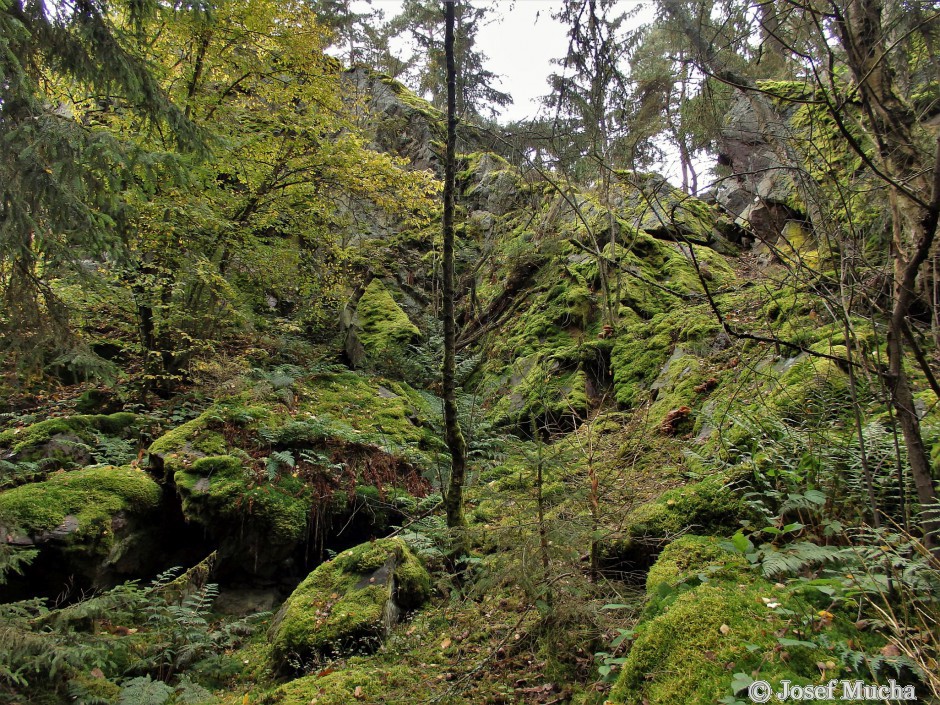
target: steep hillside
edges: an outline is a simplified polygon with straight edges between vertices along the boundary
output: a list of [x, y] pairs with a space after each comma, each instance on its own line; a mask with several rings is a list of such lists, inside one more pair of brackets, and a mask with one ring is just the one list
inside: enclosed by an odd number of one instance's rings
[[[65, 379], [53, 390], [11, 396], [0, 438], [0, 684], [0, 703], [192, 703], [326, 705], [353, 703], [736, 703], [755, 679], [809, 685], [840, 679], [898, 680], [927, 692], [930, 625], [913, 620], [904, 627], [924, 648], [899, 647], [896, 605], [916, 605], [913, 594], [936, 588], [937, 572], [900, 524], [882, 532], [870, 524], [872, 502], [901, 523], [911, 479], [897, 475], [893, 413], [868, 362], [883, 348], [872, 308], [833, 311], [838, 257], [786, 211], [765, 218], [781, 237], [772, 250], [753, 251], [756, 210], [713, 204], [682, 192], [657, 175], [617, 171], [609, 189], [558, 183], [558, 177], [481, 151], [459, 155], [459, 402], [472, 471], [467, 497], [469, 555], [454, 569], [440, 505], [449, 467], [440, 411], [440, 240], [438, 214], [387, 214], [351, 201], [335, 229], [344, 246], [336, 299], [245, 284], [256, 302], [167, 388], [148, 387], [146, 366], [134, 362], [111, 385]], [[418, 170], [436, 169], [442, 119], [435, 110], [388, 77], [358, 68], [344, 74], [361, 142]], [[134, 325], [118, 290], [61, 282], [61, 286], [114, 318], [84, 321], [83, 336], [130, 349]], [[937, 398], [913, 360], [911, 377], [928, 443], [938, 448]], [[338, 332], [311, 328], [309, 306], [338, 319]], [[248, 256], [229, 271], [234, 290], [252, 274]], [[793, 267], [788, 247], [811, 267]]]

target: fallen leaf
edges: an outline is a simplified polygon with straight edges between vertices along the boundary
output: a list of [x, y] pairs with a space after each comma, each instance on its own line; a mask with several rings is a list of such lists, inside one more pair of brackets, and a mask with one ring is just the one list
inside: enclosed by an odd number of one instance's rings
[[881, 649], [882, 655], [888, 658], [894, 658], [900, 656], [901, 652], [899, 648], [894, 644], [888, 644]]
[[446, 638], [441, 642], [440, 646], [440, 650], [444, 650], [450, 647], [452, 643], [452, 641], [450, 638]]

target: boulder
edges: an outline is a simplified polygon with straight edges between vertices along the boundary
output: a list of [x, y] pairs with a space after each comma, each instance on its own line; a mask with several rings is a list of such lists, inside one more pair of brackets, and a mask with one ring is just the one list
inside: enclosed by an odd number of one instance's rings
[[260, 400], [248, 393], [217, 403], [197, 418], [165, 434], [150, 446], [150, 464], [180, 496], [185, 521], [200, 525], [219, 550], [220, 570], [240, 576], [276, 578], [293, 559], [307, 561], [304, 545], [321, 545], [348, 522], [351, 535], [365, 537], [385, 531], [388, 523], [402, 516], [396, 509], [431, 491], [424, 474], [432, 469], [435, 458], [447, 448], [434, 432], [436, 410], [428, 398], [403, 383], [348, 372], [310, 375], [296, 379], [279, 397]]
[[38, 547], [41, 554], [48, 551], [56, 553], [71, 572], [81, 575], [97, 586], [109, 585], [115, 577], [134, 575], [145, 565], [153, 543], [152, 520], [161, 503], [162, 491], [159, 485], [143, 471], [132, 467], [103, 466], [53, 474], [46, 480], [16, 487], [0, 493], [0, 516], [9, 526], [0, 527], [0, 540], [13, 545]]
[[398, 303], [389, 288], [378, 278], [372, 279], [359, 298], [350, 302], [345, 309], [340, 324], [345, 337], [344, 349], [353, 368], [372, 367], [383, 368], [396, 365], [407, 352], [407, 345], [421, 338], [421, 333]]
[[268, 634], [272, 643], [272, 657], [275, 667], [282, 672], [301, 670], [310, 663], [356, 652], [371, 652], [379, 645], [403, 612], [420, 606], [430, 597], [430, 576], [402, 539], [384, 539], [359, 545], [320, 565], [298, 586], [279, 611]]
[[133, 413], [120, 412], [106, 415], [81, 415], [51, 418], [28, 426], [9, 429], [0, 433], [0, 488], [13, 486], [26, 482], [44, 478], [47, 474], [56, 470], [83, 467], [94, 462], [120, 465], [132, 461], [136, 455], [136, 444], [132, 440], [137, 434], [136, 417]]

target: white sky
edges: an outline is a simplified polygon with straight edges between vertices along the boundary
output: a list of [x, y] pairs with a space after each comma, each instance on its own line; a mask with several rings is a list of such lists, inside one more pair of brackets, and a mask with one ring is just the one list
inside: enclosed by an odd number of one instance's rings
[[538, 98], [549, 93], [547, 76], [560, 68], [552, 65], [550, 60], [564, 57], [568, 47], [567, 28], [552, 18], [551, 14], [559, 8], [560, 2], [549, 0], [517, 0], [513, 2], [493, 2], [488, 4], [497, 6], [493, 15], [502, 17], [481, 28], [478, 37], [479, 46], [489, 59], [487, 68], [502, 78], [501, 88], [513, 97], [514, 103], [502, 110], [501, 119], [507, 121], [534, 117], [539, 109]]
[[[487, 69], [502, 77], [502, 83], [497, 87], [513, 96], [514, 103], [501, 111], [501, 121], [511, 121], [535, 116], [539, 107], [537, 99], [549, 92], [547, 76], [559, 68], [551, 64], [551, 60], [565, 57], [568, 48], [567, 27], [552, 18], [552, 13], [561, 7], [561, 0], [484, 0], [473, 4], [493, 7], [486, 25], [480, 29], [477, 39], [477, 47], [488, 56]], [[399, 13], [402, 3], [396, 0], [373, 0], [373, 6], [383, 10], [387, 20]]]
[[[475, 4], [494, 6], [488, 23], [480, 29], [477, 39], [477, 47], [488, 56], [487, 68], [501, 77], [502, 83], [497, 87], [513, 96], [514, 103], [501, 111], [500, 122], [507, 122], [536, 116], [540, 108], [538, 98], [549, 93], [547, 79], [550, 73], [559, 71], [560, 67], [552, 64], [550, 60], [564, 58], [568, 48], [567, 27], [554, 19], [551, 14], [561, 7], [561, 0], [476, 0]], [[632, 21], [638, 25], [651, 19], [654, 13], [652, 0], [622, 0], [617, 4], [624, 9], [639, 8]], [[679, 183], [678, 155], [668, 148], [664, 161], [655, 168], [675, 184]], [[386, 20], [400, 13], [402, 3], [398, 0], [373, 0], [372, 6], [384, 11]], [[709, 180], [705, 175], [712, 165], [712, 159], [698, 159], [696, 166], [700, 174], [700, 188]]]

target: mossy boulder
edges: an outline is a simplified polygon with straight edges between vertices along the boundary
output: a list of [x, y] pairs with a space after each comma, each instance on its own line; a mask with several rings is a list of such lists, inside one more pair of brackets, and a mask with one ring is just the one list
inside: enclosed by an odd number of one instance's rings
[[374, 535], [386, 530], [389, 523], [402, 517], [396, 508], [406, 506], [409, 497], [424, 497], [432, 488], [424, 475], [446, 448], [435, 432], [433, 397], [396, 381], [349, 372], [298, 376], [288, 389], [290, 406], [280, 397], [256, 399], [249, 393], [217, 403], [200, 416], [167, 433], [150, 446], [151, 463], [180, 493], [185, 519], [201, 524], [220, 543], [220, 555], [228, 566], [234, 561], [253, 574], [272, 574], [308, 537], [308, 529], [317, 528], [322, 538], [354, 518], [354, 530]]
[[364, 107], [368, 124], [365, 130], [371, 134], [373, 144], [380, 151], [395, 154], [407, 160], [415, 170], [438, 169], [445, 136], [445, 122], [443, 114], [426, 101], [389, 76], [360, 65], [347, 70], [343, 75], [352, 88], [351, 95], [366, 99], [357, 103], [357, 109]]
[[832, 678], [858, 678], [843, 662], [840, 649], [850, 642], [857, 649], [876, 651], [884, 642], [858, 632], [854, 625], [854, 618], [817, 610], [799, 595], [799, 585], [772, 584], [755, 573], [741, 556], [727, 551], [716, 538], [686, 535], [667, 546], [650, 572], [646, 586], [650, 600], [636, 631], [636, 637], [608, 700], [614, 705], [639, 705], [643, 703], [666, 703], [711, 704], [736, 694], [732, 683], [736, 676], [766, 680], [777, 688], [784, 678], [798, 685], [825, 684]]
[[108, 582], [102, 578], [109, 573], [131, 574], [144, 558], [143, 552], [148, 540], [149, 520], [159, 508], [162, 496], [161, 487], [144, 472], [134, 467], [104, 466], [53, 474], [47, 480], [13, 488], [0, 493], [0, 515], [13, 526], [0, 531], [8, 543], [56, 548], [62, 551], [72, 567], [100, 584]]
[[242, 526], [242, 541], [251, 546], [253, 554], [265, 554], [267, 559], [283, 559], [303, 540], [312, 503], [310, 491], [302, 481], [287, 473], [262, 478], [255, 475], [244, 465], [241, 459], [230, 455], [202, 457], [194, 461], [188, 469], [176, 471], [174, 481], [183, 504], [184, 516], [201, 523], [212, 533], [222, 536], [229, 534], [234, 526]]
[[[787, 363], [775, 389], [770, 394], [770, 405], [778, 415], [792, 423], [817, 424], [843, 417], [851, 407], [851, 394], [848, 374], [832, 359], [809, 356], [803, 354]], [[846, 357], [845, 346], [826, 346], [823, 352], [834, 357]]]
[[468, 209], [472, 211], [483, 211], [499, 217], [523, 205], [522, 197], [529, 190], [520, 172], [501, 157], [492, 153], [485, 152], [459, 155], [457, 186]]
[[421, 606], [430, 597], [430, 576], [401, 539], [383, 539], [359, 545], [342, 553], [315, 569], [295, 590], [278, 613], [270, 632], [273, 664], [281, 671], [291, 671], [311, 662], [354, 652], [368, 652], [375, 649], [402, 612]]
[[112, 414], [84, 415], [50, 418], [28, 426], [9, 429], [0, 433], [0, 487], [6, 487], [41, 478], [55, 470], [82, 467], [92, 463], [122, 464], [130, 461], [136, 456], [136, 445], [132, 440], [137, 431], [136, 425], [137, 417], [132, 413], [118, 412]]
[[716, 473], [704, 479], [668, 490], [652, 501], [639, 505], [627, 513], [621, 538], [611, 542], [607, 550], [611, 559], [633, 560], [635, 556], [644, 554], [661, 546], [688, 530], [703, 533], [734, 532], [740, 525], [741, 520], [751, 516], [751, 511], [735, 487], [737, 477], [728, 473]]
[[723, 541], [718, 537], [686, 534], [667, 545], [647, 574], [646, 589], [649, 599], [645, 614], [656, 614], [662, 611], [662, 602], [674, 596], [684, 588], [690, 588], [702, 583], [719, 581], [748, 582], [752, 581], [752, 568], [742, 554], [730, 552], [722, 545]]

